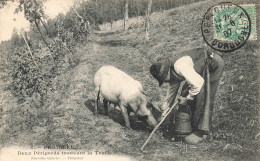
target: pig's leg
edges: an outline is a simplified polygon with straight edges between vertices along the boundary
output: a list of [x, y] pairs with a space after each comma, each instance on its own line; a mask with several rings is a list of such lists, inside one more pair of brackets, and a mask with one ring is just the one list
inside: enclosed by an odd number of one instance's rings
[[126, 106], [125, 106], [121, 103], [120, 102], [120, 107], [122, 114], [124, 118], [126, 127], [129, 127], [127, 128], [131, 129], [130, 124], [129, 118]]
[[127, 105], [127, 110], [128, 116], [129, 116], [131, 112], [131, 108], [128, 106]]
[[96, 97], [95, 104], [95, 108], [94, 115], [97, 116], [98, 116], [98, 112], [97, 107], [98, 109], [98, 104], [100, 91], [99, 88], [97, 92], [95, 92], [95, 99]]
[[108, 116], [108, 101], [105, 99], [103, 99], [104, 108], [105, 112], [105, 115]]

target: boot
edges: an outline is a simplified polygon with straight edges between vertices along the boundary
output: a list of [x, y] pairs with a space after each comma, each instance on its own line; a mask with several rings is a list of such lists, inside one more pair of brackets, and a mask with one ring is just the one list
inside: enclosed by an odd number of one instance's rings
[[185, 137], [185, 142], [189, 144], [195, 145], [203, 141], [203, 138], [199, 136], [194, 133], [191, 134]]

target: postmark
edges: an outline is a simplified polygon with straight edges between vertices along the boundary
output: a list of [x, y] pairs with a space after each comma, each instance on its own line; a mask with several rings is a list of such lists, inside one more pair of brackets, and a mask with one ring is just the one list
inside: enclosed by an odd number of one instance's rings
[[222, 2], [208, 9], [204, 16], [201, 26], [202, 34], [204, 39], [209, 46], [214, 49], [223, 52], [230, 52], [238, 49], [242, 47], [250, 37], [251, 29], [251, 20], [249, 15], [246, 10], [242, 7], [237, 5], [230, 2]]

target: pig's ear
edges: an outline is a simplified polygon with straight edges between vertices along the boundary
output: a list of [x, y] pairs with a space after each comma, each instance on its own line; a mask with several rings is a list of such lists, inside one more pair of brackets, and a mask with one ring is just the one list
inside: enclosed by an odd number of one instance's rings
[[149, 110], [150, 109], [154, 108], [152, 103], [150, 103], [152, 102], [148, 100], [146, 106]]
[[154, 100], [153, 98], [149, 100], [147, 104], [148, 105], [150, 105], [148, 106], [155, 109], [159, 112], [163, 112], [162, 111], [158, 104], [155, 100], [155, 98]]

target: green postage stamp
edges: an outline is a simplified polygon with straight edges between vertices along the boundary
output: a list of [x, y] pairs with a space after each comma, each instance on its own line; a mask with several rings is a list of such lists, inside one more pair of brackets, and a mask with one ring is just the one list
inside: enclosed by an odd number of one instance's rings
[[[242, 4], [244, 5], [239, 5], [239, 7], [235, 5], [229, 5], [231, 6], [224, 7], [221, 5], [214, 6], [213, 10], [213, 26], [214, 38], [218, 40], [227, 41], [233, 41], [241, 38], [242, 40], [244, 35], [250, 34], [248, 40], [257, 40], [256, 21], [256, 13], [255, 4]], [[249, 28], [249, 27], [251, 26], [251, 32]]]
[[231, 52], [240, 48], [249, 40], [257, 40], [256, 21], [256, 12], [255, 5], [251, 4], [237, 5], [230, 2], [222, 2], [208, 9], [204, 16], [201, 26], [202, 34], [203, 38], [208, 45], [212, 48], [219, 51], [224, 52]]

